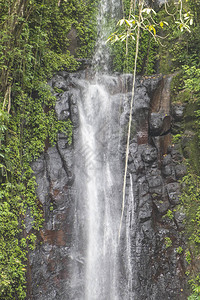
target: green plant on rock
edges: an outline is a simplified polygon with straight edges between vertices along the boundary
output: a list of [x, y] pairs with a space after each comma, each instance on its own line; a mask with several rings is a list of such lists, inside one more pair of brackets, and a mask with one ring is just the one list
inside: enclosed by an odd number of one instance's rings
[[169, 209], [168, 208], [167, 214], [166, 212], [165, 217], [167, 217], [171, 220], [173, 220], [174, 216], [172, 211]]
[[185, 253], [185, 258], [188, 264], [190, 264], [192, 259], [191, 257], [191, 253], [188, 249]]
[[166, 249], [171, 247], [172, 245], [172, 241], [170, 237], [165, 237], [165, 245]]
[[198, 274], [197, 276], [189, 281], [190, 285], [192, 289], [192, 295], [187, 299], [190, 300], [195, 300], [200, 298], [200, 278]]
[[180, 245], [177, 249], [176, 247], [176, 253], [178, 254], [182, 254], [183, 253], [183, 249]]
[[188, 65], [184, 65], [183, 67], [184, 73], [183, 77], [184, 79], [184, 88], [190, 92], [190, 101], [197, 102], [195, 101], [200, 101], [200, 68], [194, 67], [196, 66], [189, 67]]
[[186, 211], [187, 231], [187, 235], [190, 243], [194, 246], [198, 248], [199, 247], [200, 239], [200, 231], [199, 227], [200, 223], [200, 211], [199, 192], [200, 192], [199, 188], [200, 178], [190, 170], [187, 175], [183, 177], [182, 182], [182, 191], [181, 198], [182, 204], [183, 204]]

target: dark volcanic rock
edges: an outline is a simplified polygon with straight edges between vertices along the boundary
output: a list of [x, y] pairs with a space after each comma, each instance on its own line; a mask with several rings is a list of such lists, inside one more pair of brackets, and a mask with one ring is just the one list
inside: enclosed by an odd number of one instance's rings
[[167, 212], [168, 208], [169, 210], [170, 205], [169, 201], [157, 200], [153, 200], [153, 202], [155, 205], [159, 213], [162, 215]]
[[154, 162], [157, 158], [157, 150], [156, 148], [149, 145], [146, 145], [141, 155], [144, 162], [149, 163], [150, 163]]
[[175, 121], [177, 122], [182, 120], [184, 115], [184, 106], [182, 105], [173, 105], [172, 108], [172, 115]]
[[157, 113], [153, 112], [155, 113], [151, 113], [150, 120], [150, 132], [152, 136], [157, 136], [165, 134], [170, 130], [171, 126], [171, 119], [170, 115], [169, 115], [162, 113]]
[[64, 92], [60, 97], [60, 99], [56, 102], [55, 109], [57, 116], [58, 120], [67, 120], [69, 118], [70, 114], [69, 102], [70, 100], [69, 101], [70, 96], [69, 92]]
[[167, 191], [170, 203], [174, 205], [179, 204], [180, 200], [179, 198], [180, 196], [180, 184], [177, 182], [173, 182], [175, 183], [171, 183], [167, 184]]
[[180, 179], [187, 174], [187, 169], [185, 165], [181, 164], [175, 166], [175, 171], [177, 179]]
[[67, 91], [68, 89], [68, 85], [66, 81], [63, 77], [59, 75], [55, 75], [52, 80], [52, 84], [53, 88], [57, 88], [63, 90], [63, 91]]
[[[119, 299], [128, 300], [167, 300], [186, 300], [184, 260], [184, 254], [177, 255], [175, 249], [184, 244], [180, 234], [184, 227], [183, 223], [185, 216], [183, 211], [177, 210], [171, 219], [165, 216], [168, 210], [172, 211], [179, 202], [180, 192], [180, 186], [177, 180], [183, 176], [186, 170], [182, 163], [183, 158], [176, 147], [171, 146], [169, 131], [171, 127], [170, 105], [166, 86], [169, 82], [163, 80], [161, 75], [155, 78], [137, 78], [136, 87], [128, 162], [127, 186], [122, 231], [119, 246], [119, 267], [121, 274], [119, 284]], [[82, 253], [78, 256], [72, 254], [71, 250], [74, 246], [73, 228], [78, 214], [82, 217], [82, 211], [77, 211], [74, 196], [77, 192], [73, 184], [76, 173], [80, 171], [78, 165], [74, 171], [74, 153], [82, 157], [88, 153], [88, 146], [80, 150], [77, 134], [80, 125], [78, 101], [83, 98], [83, 87], [88, 84], [86, 78], [89, 73], [82, 71], [72, 74], [62, 71], [51, 80], [52, 87], [64, 90], [59, 94], [55, 108], [58, 119], [63, 120], [71, 119], [74, 127], [73, 132], [73, 145], [69, 145], [67, 136], [61, 132], [58, 136], [57, 146], [50, 148], [36, 161], [32, 165], [36, 178], [38, 199], [42, 205], [45, 221], [39, 235], [36, 250], [30, 253], [29, 258], [31, 269], [32, 287], [30, 300], [80, 300], [84, 286], [82, 279], [85, 275], [82, 271], [84, 265], [85, 249], [84, 243], [81, 244]], [[133, 75], [126, 75], [116, 76], [103, 76], [98, 79], [115, 98], [113, 109], [116, 113], [115, 122], [120, 118], [121, 127], [119, 136], [113, 137], [113, 143], [121, 155], [122, 166], [124, 166], [125, 152]], [[72, 293], [70, 282], [72, 267], [75, 262], [81, 278], [73, 278], [79, 288]], [[103, 146], [106, 132], [110, 127], [103, 123], [102, 132], [98, 132], [98, 140]], [[173, 107], [173, 118], [179, 121], [182, 117], [182, 107]], [[121, 115], [120, 116], [118, 103], [125, 98]], [[27, 214], [26, 222], [28, 231], [33, 229], [28, 225], [31, 221]], [[128, 282], [128, 291], [120, 290], [124, 283], [126, 287]], [[83, 229], [83, 221], [81, 217], [79, 227]], [[122, 193], [113, 187], [113, 193]], [[97, 114], [101, 114], [101, 107], [98, 107]], [[124, 260], [128, 252], [128, 261]], [[83, 239], [81, 230], [80, 243]], [[154, 111], [151, 111], [152, 101]], [[171, 244], [166, 243], [170, 238]], [[113, 202], [113, 209], [117, 205]]]

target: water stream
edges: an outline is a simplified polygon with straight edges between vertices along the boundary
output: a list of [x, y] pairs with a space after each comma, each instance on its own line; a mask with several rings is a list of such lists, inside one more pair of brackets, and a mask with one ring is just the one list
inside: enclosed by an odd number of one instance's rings
[[[73, 271], [74, 277], [73, 278], [74, 299], [99, 300], [114, 300], [120, 299], [119, 294], [119, 289], [118, 236], [118, 230], [120, 222], [121, 204], [122, 170], [123, 169], [119, 151], [120, 129], [119, 121], [121, 106], [120, 98], [111, 94], [108, 82], [113, 83], [117, 78], [107, 75], [108, 71], [109, 52], [105, 44], [105, 39], [108, 35], [105, 17], [113, 18], [116, 11], [120, 4], [118, 1], [108, 1], [100, 2], [98, 21], [98, 26], [99, 30], [96, 51], [93, 60], [93, 68], [95, 72], [94, 78], [89, 80], [79, 80], [79, 85], [82, 86], [80, 100], [78, 104], [80, 126], [76, 143], [75, 160], [75, 177], [77, 217], [77, 224], [75, 224], [75, 233], [77, 240], [74, 246], [73, 255], [77, 259], [79, 257], [84, 264], [80, 267], [76, 266]], [[104, 75], [99, 73], [97, 70], [103, 71]]]

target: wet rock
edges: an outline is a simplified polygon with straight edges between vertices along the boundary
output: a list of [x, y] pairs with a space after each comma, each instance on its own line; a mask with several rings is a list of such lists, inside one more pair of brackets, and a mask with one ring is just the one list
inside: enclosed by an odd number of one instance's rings
[[175, 182], [173, 183], [171, 183], [167, 184], [167, 191], [170, 203], [174, 205], [175, 205], [179, 204], [180, 200], [179, 197], [180, 199], [180, 187], [179, 183]]
[[53, 188], [56, 189], [62, 190], [63, 188], [66, 184], [68, 180], [67, 175], [63, 167], [63, 164], [60, 156], [58, 152], [56, 147], [53, 147], [48, 149], [46, 157], [47, 163], [47, 167], [49, 179], [50, 179], [51, 185], [53, 185]]
[[77, 103], [78, 101], [81, 97], [80, 91], [75, 89], [72, 89], [71, 91], [70, 104], [70, 108], [71, 120], [74, 128], [80, 127], [79, 126], [79, 116]]
[[155, 92], [158, 88], [160, 85], [162, 81], [162, 75], [157, 74], [159, 75], [155, 76], [149, 76], [148, 78], [144, 78], [144, 82], [142, 78], [143, 84], [146, 88], [149, 96], [152, 100], [152, 98]]
[[140, 197], [139, 202], [139, 206], [140, 208], [144, 206], [146, 203], [151, 204], [151, 198], [150, 194], [146, 194], [146, 195]]
[[50, 185], [47, 174], [47, 170], [46, 166], [45, 157], [44, 155], [40, 155], [42, 156], [36, 160], [36, 161], [31, 164], [32, 168], [36, 177], [36, 181], [37, 185], [36, 191], [37, 195], [40, 195], [39, 200], [44, 206], [47, 201], [48, 203], [48, 197], [50, 189]]
[[31, 214], [30, 209], [28, 209], [27, 211], [26, 209], [26, 214], [24, 220], [26, 233], [29, 233], [33, 228], [34, 219]]
[[153, 202], [155, 205], [159, 213], [162, 215], [166, 213], [170, 206], [170, 205], [169, 201], [157, 200], [153, 200]]
[[152, 176], [147, 178], [148, 183], [150, 188], [153, 188], [162, 186], [162, 177], [158, 175], [159, 176]]
[[162, 167], [162, 174], [166, 177], [173, 175], [175, 173], [174, 168], [174, 167], [170, 165], [166, 165]]
[[174, 214], [176, 222], [179, 229], [182, 230], [184, 229], [185, 225], [184, 226], [184, 221], [186, 217], [186, 215], [183, 209], [180, 209], [175, 211], [175, 216]]
[[66, 81], [63, 77], [59, 75], [55, 75], [52, 80], [52, 87], [55, 88], [60, 89], [64, 91], [67, 91], [68, 89], [68, 85]]
[[57, 143], [58, 150], [63, 164], [63, 167], [68, 177], [68, 183], [71, 185], [73, 181], [74, 177], [73, 172], [73, 154], [72, 147], [68, 145], [68, 143], [66, 139], [59, 139]]
[[146, 238], [149, 239], [153, 239], [155, 234], [152, 227], [152, 222], [153, 221], [149, 220], [145, 222], [144, 222], [141, 227], [141, 230]]
[[172, 158], [170, 154], [166, 154], [168, 155], [164, 155], [162, 162], [163, 167], [164, 166], [168, 165], [172, 163]]
[[138, 147], [137, 142], [133, 141], [135, 142], [130, 143], [129, 150], [130, 154], [134, 159], [135, 155], [136, 153], [137, 155], [137, 151]]
[[150, 99], [146, 89], [144, 86], [141, 86], [139, 90], [138, 88], [138, 93], [135, 94], [134, 105], [134, 112], [133, 110], [134, 115], [136, 118], [136, 120], [140, 120], [138, 119], [143, 116], [141, 115], [146, 111], [148, 110], [150, 102]]
[[175, 122], [178, 122], [182, 120], [184, 115], [184, 106], [182, 105], [176, 105], [178, 104], [172, 106], [172, 115], [174, 119]]
[[150, 167], [149, 165], [147, 169], [146, 167], [146, 177], [149, 178], [153, 178], [151, 177], [161, 175], [161, 173], [159, 169], [158, 170], [158, 165], [156, 164], [154, 165], [153, 163]]
[[58, 120], [66, 120], [68, 119], [70, 115], [69, 108], [69, 99], [70, 95], [69, 92], [64, 92], [61, 96], [59, 100], [56, 102], [55, 109]]
[[142, 197], [146, 195], [147, 193], [148, 195], [149, 189], [148, 184], [145, 177], [143, 177], [139, 179], [138, 182], [138, 188], [140, 197]]
[[133, 75], [131, 74], [122, 74], [121, 76], [120, 74], [120, 78], [122, 83], [122, 90], [121, 90], [123, 93], [132, 92], [133, 79]]
[[163, 186], [159, 186], [157, 187], [149, 187], [149, 191], [152, 196], [153, 200], [154, 199], [162, 198], [162, 197], [164, 194], [164, 190]]
[[139, 220], [142, 222], [144, 222], [151, 218], [152, 214], [152, 208], [150, 203], [146, 202], [146, 204], [145, 202], [141, 208], [140, 207], [139, 214]]
[[141, 161], [141, 157], [138, 153], [138, 155], [135, 155], [133, 162], [131, 164], [130, 163], [128, 167], [131, 172], [136, 172], [137, 174], [142, 173], [142, 172], [144, 169], [144, 164], [142, 160]]
[[150, 163], [154, 162], [157, 158], [157, 152], [156, 148], [153, 147], [149, 145], [147, 145], [144, 150], [143, 150], [141, 155], [144, 162], [149, 163]]
[[181, 163], [183, 161], [183, 157], [180, 152], [180, 151], [173, 147], [172, 146], [171, 154], [173, 161], [175, 161], [177, 163]]
[[176, 178], [179, 179], [180, 179], [187, 174], [187, 169], [185, 165], [183, 164], [178, 164], [180, 165], [176, 165], [175, 168]]
[[60, 71], [56, 74], [59, 75], [65, 79], [66, 82], [70, 76], [69, 72], [68, 72], [64, 70]]
[[150, 133], [152, 136], [156, 136], [165, 134], [170, 130], [171, 126], [171, 118], [169, 115], [161, 113], [151, 113], [150, 120]]

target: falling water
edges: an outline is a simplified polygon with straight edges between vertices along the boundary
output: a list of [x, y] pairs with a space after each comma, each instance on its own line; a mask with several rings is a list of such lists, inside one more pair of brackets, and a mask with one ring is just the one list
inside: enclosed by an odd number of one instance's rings
[[89, 86], [87, 95], [84, 104], [84, 108], [80, 107], [82, 144], [86, 143], [90, 151], [90, 160], [86, 162], [87, 176], [86, 193], [87, 209], [86, 207], [87, 223], [87, 234], [86, 273], [86, 299], [115, 299], [116, 288], [115, 279], [117, 236], [117, 225], [118, 216], [115, 210], [118, 200], [115, 193], [116, 185], [115, 175], [113, 175], [114, 168], [116, 169], [119, 163], [114, 154], [114, 149], [110, 148], [116, 144], [113, 141], [113, 131], [117, 130], [111, 126], [112, 119], [111, 108], [111, 100], [108, 94], [102, 86], [95, 84]]
[[[102, 300], [113, 299], [118, 299], [119, 273], [117, 260], [118, 248], [118, 231], [120, 219], [120, 203], [122, 180], [121, 171], [122, 169], [120, 155], [118, 149], [120, 128], [119, 123], [120, 107], [121, 105], [118, 97], [112, 95], [108, 92], [107, 85], [81, 80], [83, 86], [81, 96], [78, 103], [79, 113], [79, 126], [76, 138], [75, 169], [76, 207], [76, 216], [75, 233], [76, 239], [73, 251], [72, 258], [76, 263], [73, 271], [74, 277], [72, 281], [72, 288], [74, 291], [72, 299]], [[102, 75], [101, 79], [113, 81], [114, 77], [106, 77]]]
[[109, 48], [106, 44], [106, 41], [108, 37], [113, 31], [116, 24], [116, 22], [120, 15], [121, 7], [120, 9], [121, 4], [120, 0], [100, 0], [99, 7], [99, 11], [97, 19], [97, 35], [96, 50], [94, 54], [93, 61], [93, 66], [92, 66], [97, 72], [102, 71], [100, 72], [108, 73], [109, 71], [109, 61], [110, 57]]
[[[120, 212], [121, 206], [120, 202], [122, 181], [122, 168], [120, 156], [118, 151], [120, 130], [119, 121], [121, 105], [120, 99], [112, 95], [109, 90], [109, 81], [112, 86], [116, 78], [105, 74], [108, 70], [109, 54], [105, 44], [106, 37], [109, 34], [103, 30], [107, 28], [104, 16], [112, 18], [116, 9], [119, 5], [119, 1], [107, 1], [100, 4], [98, 23], [99, 30], [96, 51], [93, 61], [93, 68], [96, 72], [94, 78], [89, 80], [83, 79], [78, 80], [78, 84], [81, 92], [81, 97], [77, 104], [79, 112], [79, 127], [76, 140], [75, 163], [75, 173], [76, 203], [76, 216], [75, 233], [76, 239], [74, 246], [72, 257], [76, 263], [73, 268], [72, 291], [72, 299], [101, 300], [120, 300], [119, 291], [118, 234], [118, 230], [120, 222]], [[96, 71], [100, 68], [104, 75]]]

